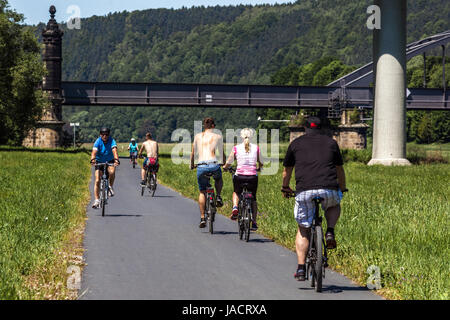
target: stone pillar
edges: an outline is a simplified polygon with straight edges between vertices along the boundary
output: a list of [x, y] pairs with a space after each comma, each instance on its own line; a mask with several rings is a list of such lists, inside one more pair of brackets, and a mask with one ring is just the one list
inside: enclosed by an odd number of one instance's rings
[[406, 0], [376, 0], [375, 4], [381, 8], [381, 30], [374, 29], [374, 71], [375, 79], [374, 126], [372, 159], [368, 165], [380, 164], [385, 165], [410, 165], [406, 157], [406, 15], [407, 7]]
[[[352, 124], [347, 122], [339, 126], [337, 130], [325, 129], [327, 128], [322, 129], [322, 133], [331, 137], [336, 141], [341, 149], [348, 149], [361, 150], [367, 148], [367, 131], [369, 126], [365, 124]], [[290, 132], [290, 142], [299, 137], [305, 134], [305, 129], [303, 126], [299, 125], [296, 126], [291, 124], [288, 128]]]
[[29, 136], [25, 140], [23, 144], [28, 147], [55, 148], [62, 145], [62, 128], [65, 123], [62, 120], [62, 105], [61, 84], [62, 62], [62, 41], [63, 31], [60, 30], [55, 18], [56, 8], [52, 5], [49, 10], [51, 17], [46, 27], [42, 33], [44, 45], [43, 60], [48, 73], [43, 78], [42, 88], [50, 100], [50, 107], [44, 110], [42, 118], [38, 123], [38, 127], [30, 132]]
[[365, 124], [346, 124], [344, 125], [340, 125], [338, 129], [338, 135], [334, 137], [338, 144], [341, 149], [348, 149], [361, 150], [367, 148], [367, 131], [369, 126]]
[[305, 128], [302, 126], [289, 126], [288, 128], [290, 132], [290, 142], [291, 142], [297, 138], [305, 134]]

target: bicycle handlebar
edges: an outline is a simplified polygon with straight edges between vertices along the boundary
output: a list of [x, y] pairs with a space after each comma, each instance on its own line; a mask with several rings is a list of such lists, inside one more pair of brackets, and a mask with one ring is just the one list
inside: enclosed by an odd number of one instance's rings
[[[232, 167], [227, 168], [229, 169], [223, 169], [226, 171], [231, 172], [229, 173], [234, 174], [236, 171], [236, 169]], [[255, 171], [260, 172], [261, 172], [262, 168], [260, 167]]]
[[[94, 161], [96, 160], [91, 161], [93, 160], [90, 161], [91, 165], [100, 166], [106, 166], [104, 167], [109, 166], [115, 166], [115, 163], [101, 163]], [[117, 160], [118, 164], [120, 164], [120, 161]]]
[[291, 191], [293, 192], [289, 191], [283, 191], [283, 189], [281, 189], [281, 191], [285, 196], [287, 198], [295, 198], [296, 195], [295, 192]]
[[[283, 188], [282, 187], [281, 191], [284, 195], [285, 193], [286, 198], [292, 198], [296, 196], [295, 192], [286, 191], [285, 192]], [[346, 188], [346, 189], [340, 191], [343, 193], [350, 191]]]
[[[196, 169], [199, 165], [204, 165], [213, 164], [211, 163], [206, 163], [202, 162], [197, 164], [196, 165], [195, 163], [191, 169], [192, 171], [192, 169]], [[223, 165], [225, 164], [215, 163], [217, 164], [221, 167], [225, 166]]]

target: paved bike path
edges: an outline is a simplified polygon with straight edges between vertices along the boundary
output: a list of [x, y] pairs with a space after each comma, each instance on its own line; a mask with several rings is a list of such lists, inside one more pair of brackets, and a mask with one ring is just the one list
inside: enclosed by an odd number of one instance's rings
[[[116, 174], [115, 196], [109, 200], [105, 217], [101, 217], [101, 211], [92, 209], [89, 204], [87, 211], [88, 217], [84, 241], [86, 266], [83, 272], [79, 299], [97, 299], [220, 300], [280, 300], [331, 299], [382, 299], [367, 289], [356, 285], [346, 278], [327, 269], [322, 293], [315, 293], [308, 282], [298, 282], [293, 279], [296, 263], [296, 254], [253, 232], [249, 243], [238, 239], [236, 223], [221, 215], [216, 215], [215, 234], [211, 236], [206, 229], [198, 229], [199, 215], [197, 203], [159, 184], [153, 199], [147, 190], [143, 198], [140, 193], [140, 168], [135, 169], [124, 159]], [[224, 200], [230, 199], [232, 195], [224, 195]], [[93, 200], [93, 180], [91, 181], [91, 191]]]

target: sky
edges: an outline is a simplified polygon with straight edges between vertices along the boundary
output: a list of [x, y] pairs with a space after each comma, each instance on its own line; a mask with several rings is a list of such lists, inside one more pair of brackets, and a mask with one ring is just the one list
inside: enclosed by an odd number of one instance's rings
[[178, 9], [184, 6], [189, 8], [193, 6], [214, 6], [218, 5], [223, 6], [245, 4], [253, 5], [262, 4], [288, 3], [295, 2], [295, 0], [174, 0], [170, 1], [164, 0], [67, 0], [8, 0], [11, 9], [15, 10], [19, 13], [24, 14], [25, 18], [24, 24], [34, 25], [42, 22], [46, 23], [49, 19], [49, 7], [54, 4], [57, 10], [56, 19], [59, 22], [65, 22], [78, 13], [73, 9], [75, 5], [79, 10], [79, 17], [86, 18], [94, 15], [101, 16], [106, 15], [111, 12], [117, 12], [150, 9], [161, 8], [171, 8]]

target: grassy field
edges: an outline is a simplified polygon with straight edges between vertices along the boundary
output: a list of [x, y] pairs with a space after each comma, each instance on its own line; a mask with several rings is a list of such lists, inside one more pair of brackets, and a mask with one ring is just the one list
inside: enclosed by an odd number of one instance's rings
[[[342, 215], [336, 230], [337, 234], [338, 249], [330, 253], [330, 264], [333, 269], [348, 276], [362, 285], [366, 285], [369, 275], [366, 270], [373, 265], [380, 269], [382, 289], [377, 292], [390, 299], [449, 299], [450, 275], [448, 264], [450, 260], [448, 223], [450, 216], [450, 164], [418, 165], [407, 167], [397, 167], [367, 166], [361, 163], [351, 162], [345, 165], [349, 190], [342, 203]], [[258, 189], [259, 219], [259, 232], [294, 251], [294, 239], [297, 227], [293, 215], [294, 200], [284, 200], [280, 193], [282, 164], [277, 174], [270, 176], [261, 176]], [[160, 181], [190, 198], [197, 199], [198, 195], [195, 171], [190, 171], [187, 164], [175, 165], [169, 157], [161, 158]], [[225, 206], [219, 211], [228, 216], [231, 211], [232, 182], [230, 174], [226, 173], [224, 177], [224, 186], [223, 195]]]
[[6, 148], [0, 148], [0, 295], [0, 299], [70, 299], [76, 297], [76, 292], [67, 289], [66, 282], [68, 276], [67, 267], [82, 254], [82, 238], [86, 205], [90, 198], [89, 189], [90, 173], [89, 156], [86, 152], [72, 153], [41, 152], [37, 149], [33, 152], [17, 151]]
[[[448, 264], [450, 260], [448, 223], [450, 216], [450, 164], [417, 165], [409, 167], [369, 167], [363, 164], [369, 151], [352, 152], [344, 151], [346, 159], [355, 158], [358, 162], [348, 162], [345, 166], [350, 191], [342, 202], [343, 212], [337, 228], [338, 249], [330, 253], [330, 266], [365, 286], [369, 275], [366, 268], [373, 265], [380, 269], [382, 289], [377, 292], [390, 299], [449, 299], [450, 275]], [[81, 241], [85, 214], [85, 207], [89, 199], [89, 153], [72, 150], [45, 152], [41, 150], [26, 151], [22, 148], [0, 148], [0, 295], [0, 299], [61, 299], [74, 298], [73, 292], [66, 288], [67, 268], [72, 263], [74, 251], [82, 255]], [[279, 191], [282, 167], [280, 163], [278, 174], [260, 177], [258, 195], [260, 232], [293, 251], [296, 225], [293, 215], [294, 200], [283, 200]], [[198, 193], [195, 171], [190, 171], [187, 164], [174, 164], [170, 157], [174, 144], [160, 144], [161, 152], [159, 180], [164, 184], [193, 199], [197, 199]], [[450, 144], [425, 146], [408, 144], [408, 157], [416, 157], [417, 163], [427, 163], [426, 157], [437, 151], [446, 157]], [[231, 210], [232, 183], [230, 174], [224, 173], [225, 184], [223, 194], [225, 205], [219, 212], [228, 216]], [[126, 145], [118, 144], [121, 156], [127, 156]], [[288, 145], [282, 145], [279, 152], [281, 158]], [[89, 151], [91, 145], [85, 145]]]

